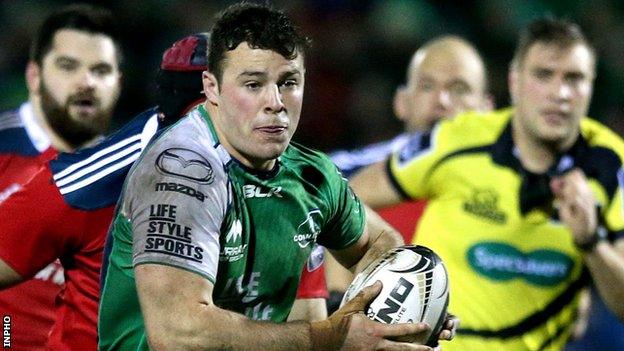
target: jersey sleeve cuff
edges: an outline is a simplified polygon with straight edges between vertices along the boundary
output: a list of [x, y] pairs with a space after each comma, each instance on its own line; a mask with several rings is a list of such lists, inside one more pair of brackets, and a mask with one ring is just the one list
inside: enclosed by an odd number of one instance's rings
[[393, 187], [396, 191], [402, 198], [404, 200], [412, 199], [411, 198], [404, 190], [401, 186], [396, 178], [393, 174], [391, 170], [391, 167], [392, 157], [388, 157], [386, 163], [385, 171]]
[[139, 261], [133, 264], [135, 268], [140, 265], [147, 264], [154, 264], [167, 266], [180, 269], [193, 273], [197, 274], [210, 281], [213, 285], [217, 282], [214, 276], [206, 272], [191, 268], [186, 266], [178, 265], [172, 262], [164, 262], [148, 260], [144, 261]]

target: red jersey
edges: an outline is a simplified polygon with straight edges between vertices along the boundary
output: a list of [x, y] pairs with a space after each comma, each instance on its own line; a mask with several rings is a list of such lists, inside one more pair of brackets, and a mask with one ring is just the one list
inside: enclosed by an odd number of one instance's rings
[[[16, 350], [40, 350], [44, 349], [51, 328], [55, 318], [55, 299], [60, 291], [64, 281], [62, 268], [58, 261], [54, 261], [35, 274], [33, 278], [13, 287], [0, 291], [0, 314], [11, 317], [11, 349]], [[0, 203], [4, 202], [13, 194], [19, 191], [45, 163], [56, 155], [56, 151], [50, 146], [50, 141], [46, 134], [37, 124], [32, 108], [29, 103], [25, 103], [17, 110], [4, 113], [0, 115]], [[6, 230], [2, 234], [3, 247], [8, 247], [4, 242], [4, 236], [22, 237], [19, 233]], [[5, 256], [0, 253], [0, 258], [4, 260]]]
[[[48, 350], [95, 350], [97, 343], [95, 324], [97, 314], [99, 290], [99, 277], [105, 233], [113, 213], [113, 206], [94, 211], [85, 211], [74, 208], [66, 204], [58, 189], [51, 180], [52, 176], [48, 167], [44, 167], [23, 189], [12, 195], [10, 200], [0, 204], [0, 212], [3, 216], [0, 240], [4, 243], [0, 247], [0, 257], [23, 277], [31, 277], [58, 257], [65, 270], [65, 287], [59, 297], [57, 317], [48, 340]], [[13, 338], [11, 343], [17, 346], [20, 342]], [[12, 324], [12, 331], [17, 331], [17, 324]]]
[[403, 237], [406, 244], [410, 244], [415, 242], [414, 237], [419, 220], [426, 206], [426, 200], [420, 200], [418, 201], [409, 201], [403, 202], [394, 206], [385, 207], [378, 210], [379, 215], [396, 229], [398, 230]]
[[324, 252], [323, 247], [319, 245], [315, 245], [302, 272], [301, 279], [298, 288], [296, 297], [299, 299], [322, 298], [328, 299], [329, 295], [325, 278], [324, 263]]

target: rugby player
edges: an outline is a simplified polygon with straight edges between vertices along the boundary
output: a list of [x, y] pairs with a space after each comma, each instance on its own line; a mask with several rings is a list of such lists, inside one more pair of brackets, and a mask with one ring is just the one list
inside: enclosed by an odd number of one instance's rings
[[[99, 269], [99, 260], [97, 256], [103, 249], [103, 241], [112, 217], [112, 210], [121, 191], [125, 176], [147, 142], [157, 133], [178, 120], [180, 116], [205, 99], [202, 89], [201, 74], [206, 68], [206, 54], [208, 39], [207, 33], [198, 33], [177, 41], [164, 53], [157, 79], [157, 95], [158, 106], [150, 109], [136, 117], [119, 131], [94, 146], [71, 153], [59, 153], [58, 158], [46, 164], [45, 169], [37, 173], [32, 181], [24, 186], [24, 190], [17, 193], [16, 205], [0, 207], [0, 211], [6, 219], [0, 223], [9, 225], [7, 232], [28, 233], [34, 237], [51, 237], [55, 241], [76, 240], [83, 235], [94, 241], [92, 245], [94, 260], [90, 264], [92, 269]], [[302, 280], [297, 293], [296, 309], [288, 318], [296, 320], [318, 320], [326, 317], [325, 300], [327, 293], [321, 264], [323, 260], [322, 252], [312, 255], [303, 271]], [[89, 298], [72, 302], [79, 308], [96, 304], [98, 278], [86, 267], [77, 267], [77, 271], [84, 271], [86, 279], [76, 272], [73, 281], [81, 281], [92, 290], [85, 289]], [[37, 266], [48, 260], [52, 252], [48, 252], [39, 259], [19, 263], [28, 271], [35, 270]], [[16, 241], [7, 241], [6, 247], [24, 259], [33, 254], [27, 248], [15, 249]], [[94, 338], [90, 343], [81, 343], [71, 337], [72, 349], [95, 348]], [[30, 207], [39, 206], [42, 201], [44, 205], [38, 216], [24, 216]], [[92, 335], [95, 331], [95, 315], [91, 315], [91, 321], [82, 327]], [[13, 347], [33, 347], [19, 339], [13, 339]], [[13, 330], [28, 330], [28, 325], [14, 325]], [[35, 250], [45, 250], [37, 246]], [[29, 274], [25, 272], [19, 279]], [[72, 252], [61, 252], [68, 255]]]
[[[307, 40], [298, 33], [284, 14], [263, 6], [244, 3], [231, 6], [220, 16], [212, 30], [207, 72], [202, 77], [207, 100], [152, 142], [129, 174], [109, 238], [111, 251], [107, 258], [100, 311], [100, 349], [145, 350], [229, 349], [278, 350], [308, 349], [321, 350], [351, 349], [426, 350], [430, 347], [389, 340], [398, 336], [421, 336], [429, 327], [421, 323], [386, 325], [371, 321], [362, 313], [365, 306], [379, 291], [380, 283], [370, 288], [325, 321], [284, 323], [294, 300], [301, 270], [316, 241], [333, 250], [345, 266], [360, 269], [380, 254], [402, 242], [399, 234], [390, 230], [382, 221], [365, 220], [365, 210], [327, 156], [289, 141], [297, 126], [301, 107], [305, 74], [304, 57]], [[440, 337], [451, 338], [452, 330], [444, 330]]]
[[[11, 195], [21, 190], [46, 161], [51, 159], [60, 151], [69, 151], [94, 141], [106, 131], [120, 92], [120, 65], [121, 54], [112, 16], [107, 10], [87, 5], [63, 7], [47, 17], [39, 28], [31, 46], [30, 57], [25, 74], [28, 90], [28, 100], [16, 110], [0, 114], [0, 203], [11, 201]], [[55, 256], [22, 279], [27, 279], [24, 283], [0, 292], [0, 313], [11, 318], [12, 350], [40, 350], [44, 348], [56, 315], [55, 300], [65, 282], [61, 265]], [[0, 286], [6, 286], [11, 282], [5, 279], [8, 266], [19, 271], [21, 267], [14, 266], [13, 255], [19, 253], [9, 243], [17, 240], [22, 248], [30, 244], [24, 238], [25, 232], [12, 231], [3, 226], [0, 252]], [[19, 214], [35, 222], [34, 212], [29, 210]], [[29, 259], [40, 252], [30, 252], [19, 260]], [[2, 214], [0, 220], [4, 221], [8, 219]]]

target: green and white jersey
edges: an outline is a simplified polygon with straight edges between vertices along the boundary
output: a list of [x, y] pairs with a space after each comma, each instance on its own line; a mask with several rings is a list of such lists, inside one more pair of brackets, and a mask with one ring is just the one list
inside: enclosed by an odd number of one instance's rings
[[124, 193], [109, 236], [104, 264], [99, 326], [100, 348], [128, 350], [148, 349], [134, 281], [134, 267], [143, 264], [163, 264], [186, 270], [200, 275], [214, 284], [213, 299], [217, 306], [240, 313], [257, 320], [285, 321], [294, 301], [301, 272], [315, 242], [332, 249], [347, 248], [359, 239], [364, 227], [364, 209], [337, 169], [324, 154], [291, 143], [271, 172], [259, 172], [247, 168], [231, 157], [219, 142], [209, 117], [203, 107], [199, 107], [161, 135], [143, 154], [127, 178]]

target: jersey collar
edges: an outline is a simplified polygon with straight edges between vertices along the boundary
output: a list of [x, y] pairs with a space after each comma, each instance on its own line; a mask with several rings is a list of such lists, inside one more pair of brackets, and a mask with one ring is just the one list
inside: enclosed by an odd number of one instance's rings
[[[234, 157], [232, 157], [228, 152], [229, 159], [234, 161], [234, 164], [238, 165], [242, 169], [246, 172], [252, 174], [261, 179], [269, 179], [275, 177], [280, 169], [281, 157], [278, 157], [273, 168], [267, 171], [257, 170], [246, 166]], [[215, 147], [222, 152], [227, 152], [219, 140], [214, 125], [208, 112], [205, 108], [203, 104], [200, 104], [198, 108], [204, 120], [210, 131], [212, 137], [216, 144]]]
[[588, 162], [587, 158], [589, 154], [589, 146], [587, 142], [580, 133], [575, 143], [567, 152], [559, 154], [555, 163], [544, 173], [538, 174], [525, 169], [520, 162], [519, 152], [513, 141], [513, 129], [510, 117], [502, 133], [497, 140], [492, 146], [492, 157], [494, 162], [498, 164], [515, 170], [521, 176], [520, 199], [520, 211], [525, 214], [537, 207], [542, 207], [551, 211], [551, 203], [553, 199], [553, 194], [550, 187], [550, 182], [552, 178], [564, 174], [576, 167], [581, 168], [589, 177], [593, 171], [587, 167], [592, 162]]
[[26, 102], [20, 106], [19, 110], [19, 114], [20, 118], [29, 137], [33, 145], [38, 152], [41, 153], [48, 149], [51, 145], [51, 141], [44, 130], [37, 122], [34, 112], [34, 110], [30, 102]]
[[212, 137], [216, 144], [220, 144], [220, 142], [213, 123], [209, 114], [206, 110], [203, 104], [198, 105], [198, 111], [199, 109], [201, 115], [206, 123], [208, 127]]

